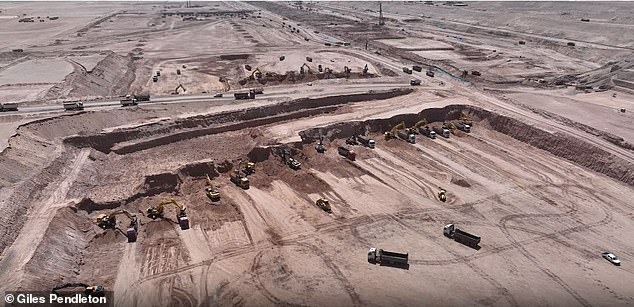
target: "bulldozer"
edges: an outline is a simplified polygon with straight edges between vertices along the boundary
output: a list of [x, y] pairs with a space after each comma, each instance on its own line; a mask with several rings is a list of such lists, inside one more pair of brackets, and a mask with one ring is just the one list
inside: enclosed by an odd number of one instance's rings
[[[104, 287], [100, 285], [92, 286], [87, 284], [81, 283], [67, 283], [60, 286], [53, 288], [51, 292], [59, 296], [65, 296], [64, 293], [66, 291], [59, 291], [65, 289], [83, 288], [84, 294], [92, 296], [101, 297], [105, 296], [105, 291]], [[71, 294], [75, 294], [77, 291], [71, 291], [65, 295]]]
[[164, 218], [165, 205], [174, 205], [178, 210], [176, 217], [178, 223], [182, 230], [190, 229], [189, 220], [186, 211], [186, 207], [179, 204], [172, 198], [161, 202], [156, 206], [147, 208], [146, 212], [148, 217], [154, 220], [160, 218]]
[[239, 187], [243, 189], [249, 189], [250, 185], [249, 180], [246, 175], [243, 175], [239, 170], [235, 170], [233, 174], [230, 175], [230, 180]]
[[321, 198], [316, 201], [316, 205], [321, 209], [326, 212], [330, 214], [332, 213], [332, 210], [328, 200], [324, 198]]
[[111, 229], [117, 229], [116, 216], [121, 214], [125, 214], [130, 220], [130, 223], [127, 229], [126, 234], [129, 243], [136, 242], [137, 238], [138, 230], [138, 220], [136, 215], [132, 214], [126, 210], [118, 210], [108, 214], [102, 214], [98, 215], [96, 221], [98, 226], [104, 230]]
[[208, 174], [206, 176], [207, 182], [207, 186], [205, 189], [206, 194], [209, 199], [213, 202], [215, 202], [220, 200], [220, 192], [216, 189], [213, 186], [212, 180], [210, 178]]
[[405, 129], [406, 127], [404, 121], [399, 124], [393, 127], [391, 130], [384, 133], [385, 139], [388, 140], [392, 139], [397, 138], [397, 131], [401, 129]]
[[446, 202], [447, 198], [446, 194], [446, 190], [440, 187], [439, 186], [438, 199], [442, 202]]
[[312, 72], [309, 66], [305, 63], [300, 67], [300, 74], [301, 74], [310, 73], [308, 74], [312, 73]]

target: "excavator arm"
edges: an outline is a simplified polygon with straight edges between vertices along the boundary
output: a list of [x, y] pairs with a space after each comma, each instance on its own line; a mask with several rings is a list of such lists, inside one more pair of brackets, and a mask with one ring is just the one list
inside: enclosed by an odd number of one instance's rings
[[189, 229], [189, 220], [187, 216], [186, 209], [185, 205], [180, 205], [175, 199], [171, 198], [169, 200], [165, 200], [161, 202], [155, 207], [151, 207], [147, 209], [147, 214], [151, 219], [164, 218], [164, 211], [166, 205], [174, 205], [178, 210], [176, 217], [178, 222], [180, 226], [183, 230]]
[[423, 118], [423, 119], [414, 124], [415, 125], [411, 127], [406, 129], [408, 133], [412, 134], [418, 134], [418, 132], [419, 128], [424, 126], [428, 124], [427, 120]]

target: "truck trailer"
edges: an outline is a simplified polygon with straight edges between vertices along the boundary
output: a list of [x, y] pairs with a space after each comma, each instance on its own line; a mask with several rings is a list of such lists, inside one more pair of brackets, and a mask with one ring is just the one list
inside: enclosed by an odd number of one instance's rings
[[441, 127], [434, 126], [432, 129], [439, 135], [444, 136], [442, 137], [448, 138], [450, 137], [450, 133], [449, 129], [448, 129]]
[[460, 243], [464, 244], [473, 248], [477, 248], [478, 244], [480, 243], [481, 239], [480, 237], [461, 230], [457, 228], [454, 224], [448, 224], [443, 228], [444, 235]]
[[376, 144], [375, 140], [368, 138], [364, 136], [359, 135], [358, 137], [357, 135], [357, 141], [358, 141], [363, 145], [369, 148], [375, 148]]
[[368, 262], [375, 264], [385, 265], [406, 266], [408, 265], [408, 253], [402, 253], [392, 252], [380, 249], [374, 248], [370, 248], [368, 251]]
[[251, 90], [247, 92], [238, 92], [234, 93], [234, 96], [236, 100], [249, 99], [255, 99], [255, 91]]
[[127, 95], [125, 98], [120, 100], [120, 102], [123, 107], [128, 106], [133, 106], [138, 105], [137, 99], [133, 96]]
[[151, 102], [150, 95], [133, 95], [133, 99], [134, 98], [139, 102], [143, 101], [144, 102]]
[[398, 130], [397, 135], [400, 139], [404, 140], [409, 143], [414, 144], [415, 142], [415, 134], [409, 133], [407, 133], [403, 131], [399, 131]]
[[18, 111], [18, 103], [2, 103], [4, 104], [0, 104], [0, 111], [4, 112], [13, 111]]
[[343, 156], [352, 161], [355, 161], [356, 159], [356, 154], [354, 151], [341, 146], [339, 146], [338, 149], [338, 153]]
[[415, 71], [420, 72], [422, 72], [422, 66], [417, 65], [413, 65], [412, 69]]
[[432, 139], [435, 139], [437, 135], [436, 132], [427, 126], [425, 127], [421, 127], [419, 128], [419, 132], [423, 135], [428, 137]]
[[84, 106], [83, 102], [79, 101], [76, 101], [72, 102], [65, 102], [64, 101], [63, 106], [66, 111], [83, 110], [84, 110]]

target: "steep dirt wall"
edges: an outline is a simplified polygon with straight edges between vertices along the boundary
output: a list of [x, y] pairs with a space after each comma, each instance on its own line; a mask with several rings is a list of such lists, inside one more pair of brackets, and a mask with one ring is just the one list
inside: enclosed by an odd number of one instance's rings
[[444, 108], [427, 109], [415, 114], [401, 114], [388, 119], [379, 119], [364, 121], [335, 124], [306, 130], [299, 133], [303, 143], [307, 144], [316, 142], [319, 138], [320, 132], [331, 140], [344, 138], [368, 132], [385, 132], [401, 121], [405, 121], [406, 125], [410, 126], [422, 118], [426, 118], [430, 122], [441, 122], [445, 120], [454, 120], [458, 118], [461, 111], [467, 113], [473, 120], [477, 121], [476, 125], [488, 125], [491, 129], [509, 136], [572, 162], [578, 165], [634, 186], [634, 164], [620, 158], [600, 148], [575, 137], [562, 133], [551, 133], [529, 125], [516, 119], [500, 115], [477, 107], [462, 105], [451, 105]]
[[[381, 100], [411, 93], [412, 89], [400, 89], [397, 90], [316, 98], [306, 98], [284, 102], [272, 106], [251, 108], [246, 110], [223, 112], [218, 114], [197, 116], [165, 123], [159, 123], [138, 128], [86, 136], [75, 136], [65, 139], [65, 143], [79, 147], [91, 147], [105, 153], [111, 152], [117, 143], [163, 135], [159, 137], [135, 144], [121, 146], [117, 149], [117, 153], [122, 154], [133, 152], [181, 140], [210, 134], [223, 132], [272, 123], [271, 119], [265, 118], [280, 115], [277, 121], [313, 115], [334, 110], [334, 106], [362, 101]], [[227, 122], [253, 121], [249, 123], [238, 123], [229, 125], [230, 128], [218, 127]], [[191, 129], [190, 131], [176, 132], [180, 130], [186, 130]]]

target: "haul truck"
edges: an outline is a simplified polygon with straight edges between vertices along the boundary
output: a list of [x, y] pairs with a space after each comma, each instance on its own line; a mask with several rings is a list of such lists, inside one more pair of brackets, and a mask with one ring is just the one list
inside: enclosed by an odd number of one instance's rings
[[381, 249], [373, 248], [368, 249], [368, 262], [375, 264], [385, 265], [406, 266], [408, 265], [408, 253], [401, 253], [386, 251]]
[[449, 224], [444, 227], [444, 235], [460, 243], [464, 244], [473, 248], [477, 247], [481, 240], [480, 237], [461, 230], [457, 228], [454, 224]]

